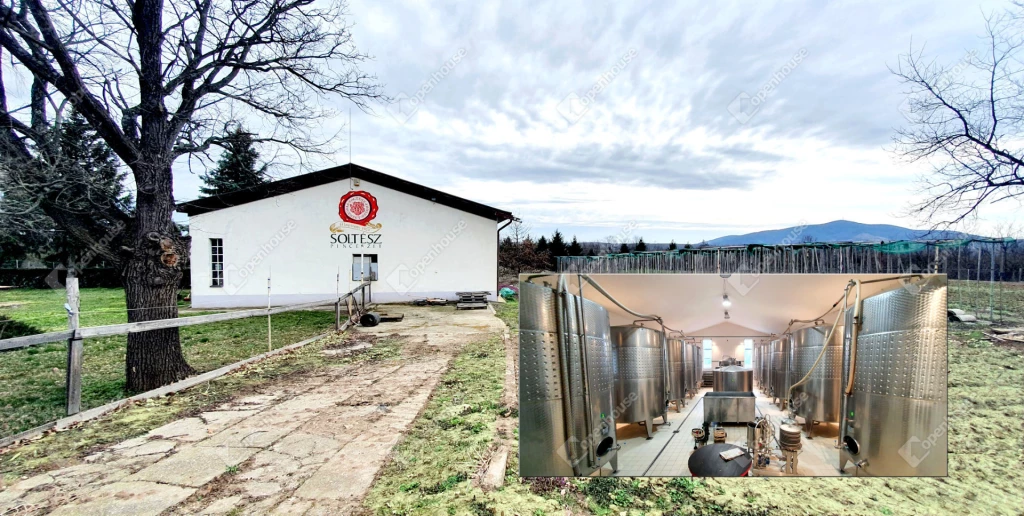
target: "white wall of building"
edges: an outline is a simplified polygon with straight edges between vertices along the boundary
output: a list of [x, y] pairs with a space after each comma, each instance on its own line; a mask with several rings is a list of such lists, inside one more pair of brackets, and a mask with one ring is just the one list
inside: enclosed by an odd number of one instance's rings
[[[196, 308], [266, 306], [269, 276], [271, 304], [276, 305], [331, 299], [359, 285], [352, 277], [353, 254], [377, 254], [379, 273], [372, 286], [373, 302], [409, 301], [425, 297], [455, 298], [455, 291], [487, 291], [493, 296], [496, 288], [497, 222], [365, 181], [354, 187], [349, 179], [339, 181], [190, 217], [192, 304]], [[338, 212], [340, 198], [351, 190], [363, 190], [377, 198], [378, 212], [372, 223], [382, 225], [373, 238], [362, 237], [364, 244], [339, 244], [332, 241], [331, 225], [341, 221]], [[211, 287], [211, 238], [223, 238], [225, 278], [223, 287]], [[348, 227], [344, 234], [360, 234]]]
[[728, 357], [734, 358], [742, 362], [744, 358], [745, 341], [752, 338], [755, 344], [761, 340], [770, 338], [770, 335], [725, 321], [716, 325], [685, 334], [689, 337], [693, 337], [699, 340], [703, 347], [703, 340], [708, 339], [712, 340], [712, 368], [717, 367], [718, 362]]

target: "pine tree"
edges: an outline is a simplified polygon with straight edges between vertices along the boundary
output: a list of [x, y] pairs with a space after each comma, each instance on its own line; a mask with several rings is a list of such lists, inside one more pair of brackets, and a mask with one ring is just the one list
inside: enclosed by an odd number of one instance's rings
[[640, 237], [635, 247], [635, 251], [640, 252], [646, 251], [647, 250], [647, 246], [642, 237]]
[[112, 222], [100, 214], [116, 211], [130, 214], [133, 208], [133, 197], [125, 192], [124, 181], [126, 175], [114, 153], [78, 111], [73, 111], [60, 124], [53, 127], [48, 145], [41, 152], [42, 158], [36, 162], [37, 171], [20, 177], [20, 182], [4, 185], [0, 202], [0, 259], [15, 259], [33, 258], [48, 262], [58, 262], [71, 266], [86, 266], [90, 263], [78, 263], [90, 252], [90, 247], [61, 229], [56, 220], [41, 207], [45, 204], [58, 204], [62, 209], [53, 216], [72, 217], [82, 221], [81, 226], [97, 238], [114, 233]]
[[552, 257], [565, 256], [567, 255], [568, 249], [563, 236], [560, 231], [556, 229], [549, 244]]
[[574, 235], [570, 244], [568, 248], [568, 256], [583, 256], [583, 249], [581, 245], [578, 241], [575, 235]]
[[674, 238], [670, 243], [668, 247], [668, 250], [677, 250], [677, 245], [674, 241]]
[[590, 249], [587, 254], [587, 256], [592, 257], [596, 256], [594, 249]]
[[543, 253], [549, 251], [549, 245], [548, 241], [546, 237], [542, 235], [539, 239], [536, 244], [536, 249], [535, 247], [537, 253]]
[[622, 243], [619, 249], [619, 253], [629, 253], [630, 251], [629, 247], [626, 243]]
[[258, 165], [259, 157], [252, 134], [238, 126], [225, 137], [223, 145], [224, 150], [215, 169], [201, 176], [205, 186], [200, 188], [201, 194], [209, 196], [258, 186], [269, 182], [267, 171], [267, 164]]

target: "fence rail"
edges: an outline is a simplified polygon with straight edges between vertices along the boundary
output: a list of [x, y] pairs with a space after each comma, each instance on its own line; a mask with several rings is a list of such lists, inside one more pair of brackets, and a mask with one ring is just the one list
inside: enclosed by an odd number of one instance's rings
[[[53, 342], [68, 342], [68, 365], [66, 373], [67, 399], [66, 411], [69, 416], [80, 412], [83, 344], [84, 339], [190, 326], [239, 319], [264, 316], [269, 317], [276, 314], [331, 305], [335, 306], [335, 329], [340, 331], [344, 324], [363, 313], [372, 295], [371, 283], [367, 281], [337, 298], [297, 304], [203, 315], [88, 327], [79, 327], [79, 291], [77, 278], [69, 277], [66, 284], [69, 329], [60, 331], [4, 339], [0, 340], [0, 352], [10, 351]], [[343, 305], [348, 318], [342, 321]]]

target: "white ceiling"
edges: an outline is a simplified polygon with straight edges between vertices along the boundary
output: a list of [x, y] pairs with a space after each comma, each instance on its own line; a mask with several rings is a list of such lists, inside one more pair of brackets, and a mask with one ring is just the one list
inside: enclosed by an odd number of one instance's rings
[[[595, 274], [589, 276], [624, 305], [637, 312], [660, 315], [667, 326], [690, 335], [721, 336], [750, 336], [782, 333], [792, 319], [812, 319], [820, 316], [842, 297], [845, 286], [852, 279], [866, 280], [892, 277], [888, 275], [867, 274], [819, 275], [808, 274], [748, 276], [742, 284], [736, 278], [728, 282], [718, 275], [659, 274]], [[584, 297], [599, 303], [609, 311], [612, 325], [628, 324], [637, 318], [619, 308], [588, 284], [584, 284]], [[899, 280], [862, 285], [862, 297], [902, 286]], [[729, 309], [730, 319], [726, 322], [722, 305], [723, 282], [732, 304]], [[568, 277], [571, 291], [578, 294], [577, 276], [571, 273]], [[555, 286], [558, 277], [552, 275], [532, 280], [537, 283], [546, 281]], [[825, 319], [828, 324], [834, 321], [834, 313]]]

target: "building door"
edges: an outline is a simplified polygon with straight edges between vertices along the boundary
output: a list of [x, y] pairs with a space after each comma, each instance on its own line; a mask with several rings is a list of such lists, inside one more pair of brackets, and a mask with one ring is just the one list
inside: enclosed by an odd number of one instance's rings
[[352, 262], [352, 281], [360, 282], [364, 280], [377, 281], [378, 277], [378, 263], [376, 254], [354, 254]]

